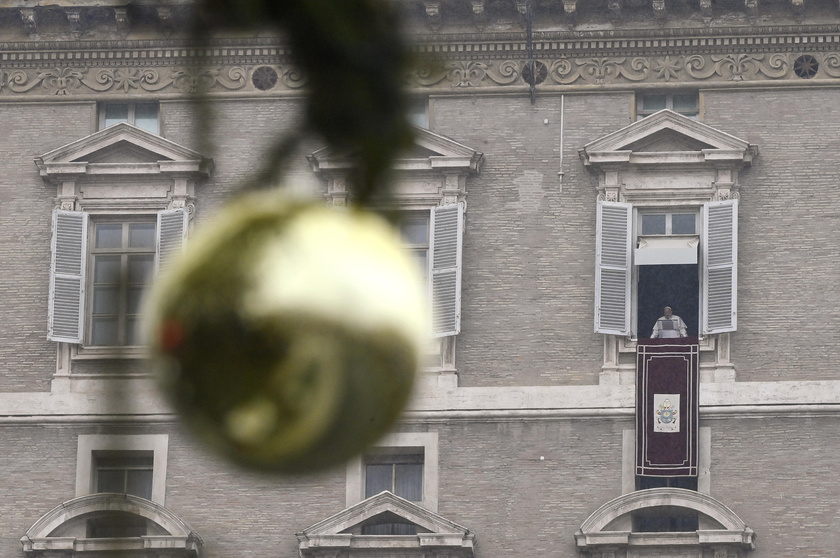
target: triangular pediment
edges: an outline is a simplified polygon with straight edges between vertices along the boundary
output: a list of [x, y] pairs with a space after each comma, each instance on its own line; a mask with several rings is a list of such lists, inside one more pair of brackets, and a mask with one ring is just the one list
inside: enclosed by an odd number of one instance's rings
[[[395, 160], [392, 167], [399, 170], [447, 169], [451, 171], [478, 172], [483, 159], [483, 154], [452, 139], [424, 128], [415, 127], [414, 145]], [[335, 170], [347, 171], [353, 164], [353, 158], [347, 153], [337, 153], [327, 147], [313, 152], [308, 158], [316, 172]]]
[[469, 530], [441, 516], [422, 507], [415, 503], [399, 497], [388, 491], [384, 491], [358, 503], [304, 530], [303, 534], [309, 537], [336, 535], [353, 535], [363, 525], [381, 521], [407, 524], [416, 526], [418, 533], [431, 534], [440, 534], [468, 536]]
[[713, 145], [702, 141], [674, 130], [666, 128], [644, 137], [628, 145], [624, 148], [636, 152], [663, 152], [674, 151], [678, 152], [691, 151], [701, 151], [707, 149], [716, 149]]
[[62, 174], [124, 174], [174, 171], [206, 174], [212, 166], [212, 161], [195, 151], [157, 135], [124, 122], [109, 127], [50, 151], [34, 159], [43, 176]]
[[728, 161], [733, 163], [748, 164], [757, 152], [755, 147], [743, 140], [698, 121], [669, 110], [662, 110], [585, 145], [580, 154], [587, 165], [626, 163], [637, 164], [699, 163]]

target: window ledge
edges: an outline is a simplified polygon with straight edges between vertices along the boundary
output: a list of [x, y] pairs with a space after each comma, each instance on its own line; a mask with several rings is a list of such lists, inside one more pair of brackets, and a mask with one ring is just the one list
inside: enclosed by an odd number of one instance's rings
[[87, 347], [80, 345], [71, 345], [71, 354], [70, 356], [72, 360], [110, 360], [133, 359], [146, 359], [150, 356], [148, 348], [144, 346], [118, 346], [96, 347]]
[[[619, 353], [636, 353], [639, 339], [616, 336]], [[704, 337], [699, 337], [699, 348], [701, 352], [710, 352], [716, 350], [716, 346], [717, 334], [711, 334]]]

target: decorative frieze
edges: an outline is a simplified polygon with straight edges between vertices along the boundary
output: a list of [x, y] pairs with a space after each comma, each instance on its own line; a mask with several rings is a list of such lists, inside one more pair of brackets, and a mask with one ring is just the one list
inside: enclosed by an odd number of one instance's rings
[[[163, 95], [203, 92], [214, 93], [270, 94], [298, 91], [306, 85], [305, 76], [291, 64], [287, 48], [259, 38], [251, 43], [225, 42], [199, 48], [193, 43], [174, 41], [122, 41], [95, 43], [75, 42], [62, 49], [51, 43], [0, 43], [0, 99], [39, 95], [93, 96], [156, 93]], [[759, 83], [782, 82], [786, 87], [840, 79], [840, 30], [831, 33], [795, 35], [640, 38], [581, 38], [577, 40], [543, 38], [534, 42], [535, 66], [541, 68], [537, 86], [544, 90], [595, 87], [732, 87]], [[525, 41], [499, 37], [483, 42], [418, 42], [414, 47], [418, 63], [405, 78], [407, 87], [420, 90], [455, 91], [506, 87], [519, 88], [527, 86]], [[473, 7], [478, 18], [482, 13], [482, 2], [475, 0]]]
[[[549, 69], [542, 86], [649, 84], [669, 84], [682, 83], [698, 86], [712, 83], [751, 82], [774, 80], [825, 79], [840, 79], [840, 52], [814, 54], [819, 70], [807, 78], [794, 72], [794, 62], [798, 57], [793, 54], [740, 54], [634, 57], [605, 57], [583, 58], [562, 57], [538, 60]], [[474, 88], [525, 84], [522, 77], [525, 61], [521, 60], [452, 61], [421, 66], [410, 77], [410, 85], [425, 87]]]

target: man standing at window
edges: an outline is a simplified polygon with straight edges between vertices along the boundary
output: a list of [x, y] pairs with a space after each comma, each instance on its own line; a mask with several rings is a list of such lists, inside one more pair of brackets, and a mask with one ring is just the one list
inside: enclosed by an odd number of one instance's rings
[[664, 315], [657, 320], [652, 330], [651, 338], [674, 338], [687, 336], [686, 325], [679, 316], [673, 315], [671, 306], [664, 306]]

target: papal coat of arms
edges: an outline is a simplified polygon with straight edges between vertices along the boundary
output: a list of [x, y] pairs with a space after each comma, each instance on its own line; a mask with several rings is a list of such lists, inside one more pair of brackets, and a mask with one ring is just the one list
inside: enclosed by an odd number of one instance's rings
[[654, 399], [653, 403], [654, 409], [654, 432], [680, 432], [679, 415], [679, 410], [680, 394], [654, 394]]

